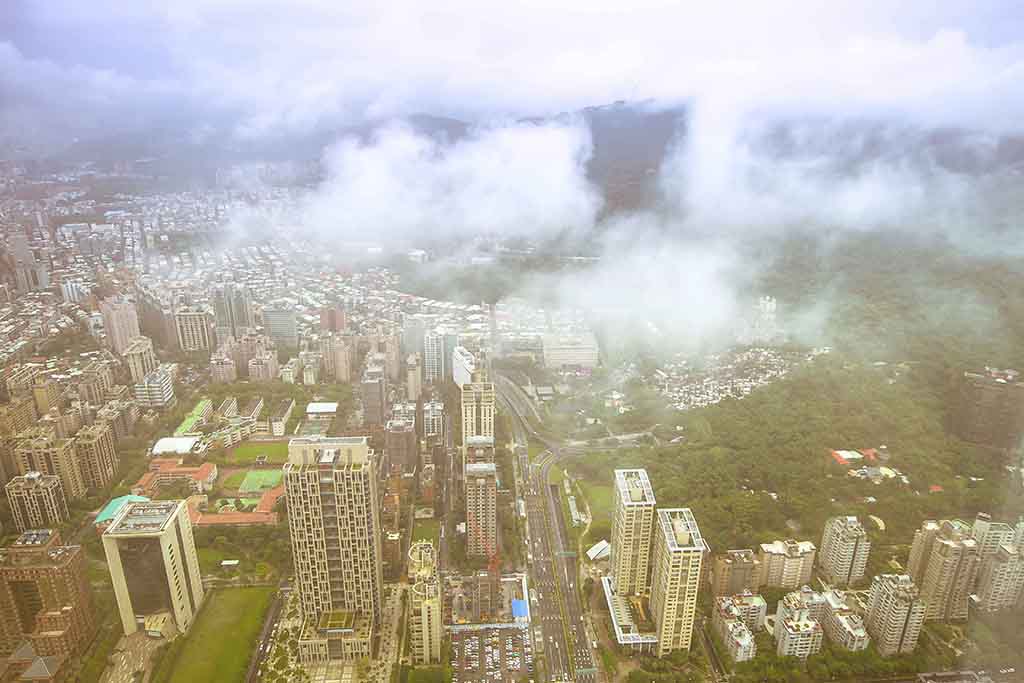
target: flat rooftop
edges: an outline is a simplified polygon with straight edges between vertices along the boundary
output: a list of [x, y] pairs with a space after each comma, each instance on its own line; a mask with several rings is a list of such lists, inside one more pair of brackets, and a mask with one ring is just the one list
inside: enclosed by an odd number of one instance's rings
[[184, 501], [166, 501], [136, 502], [127, 504], [104, 534], [121, 536], [142, 535], [160, 533], [174, 517], [179, 507]]
[[657, 515], [659, 527], [667, 542], [670, 550], [706, 550], [707, 546], [701, 535], [696, 521], [690, 509], [686, 508], [664, 509], [657, 509]]
[[642, 469], [616, 469], [614, 473], [616, 486], [618, 491], [620, 500], [626, 505], [654, 505], [656, 501], [652, 487], [646, 471]]
[[470, 463], [465, 466], [465, 472], [467, 476], [472, 475], [479, 475], [496, 474], [496, 465], [493, 463]]

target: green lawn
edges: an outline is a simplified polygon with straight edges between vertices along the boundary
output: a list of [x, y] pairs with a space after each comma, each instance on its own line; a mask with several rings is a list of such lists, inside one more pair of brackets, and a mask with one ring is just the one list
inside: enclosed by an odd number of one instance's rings
[[278, 485], [283, 477], [282, 471], [278, 469], [255, 469], [248, 472], [239, 487], [240, 493], [260, 493], [273, 488]]
[[438, 519], [423, 519], [415, 521], [412, 537], [412, 541], [425, 540], [430, 540], [435, 544], [435, 548], [439, 545], [440, 523]]
[[246, 441], [228, 452], [227, 459], [228, 464], [249, 464], [254, 462], [259, 455], [266, 455], [269, 463], [283, 464], [287, 459], [288, 441]]
[[241, 486], [248, 472], [245, 469], [231, 473], [222, 483], [222, 488], [236, 490]]
[[261, 629], [265, 613], [275, 591], [274, 587], [246, 587], [216, 590], [208, 596], [197, 621], [192, 627], [173, 666], [172, 682], [215, 681], [227, 683], [244, 681], [250, 657]]
[[589, 506], [592, 517], [591, 527], [588, 533], [587, 542], [594, 542], [606, 538], [610, 532], [610, 521], [613, 503], [613, 488], [609, 485], [600, 484], [581, 479], [577, 482]]

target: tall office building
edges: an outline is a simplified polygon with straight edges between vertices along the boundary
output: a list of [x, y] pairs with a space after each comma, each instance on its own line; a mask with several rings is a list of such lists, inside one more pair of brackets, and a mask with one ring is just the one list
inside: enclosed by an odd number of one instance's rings
[[728, 550], [713, 559], [711, 579], [713, 596], [732, 596], [746, 591], [757, 592], [760, 586], [761, 572], [760, 563], [753, 551], [749, 549], [740, 549], [736, 550]]
[[409, 579], [412, 584], [409, 619], [410, 623], [409, 629], [413, 661], [414, 664], [432, 664], [440, 662], [442, 640], [444, 632], [441, 587], [437, 572], [436, 554], [433, 545], [430, 541], [419, 541], [412, 544], [409, 553]]
[[84, 483], [87, 488], [98, 490], [104, 488], [112, 481], [118, 466], [118, 459], [113, 432], [109, 425], [102, 422], [98, 422], [81, 428], [74, 437], [74, 448]]
[[135, 305], [124, 298], [108, 298], [101, 302], [99, 307], [103, 320], [106, 337], [111, 348], [116, 354], [122, 354], [133, 338], [140, 336], [139, 323]]
[[1019, 545], [1000, 545], [995, 553], [984, 558], [981, 563], [978, 579], [977, 605], [982, 611], [992, 612], [1007, 609], [1017, 606], [1024, 595], [1024, 551]]
[[778, 587], [795, 589], [810, 582], [816, 551], [815, 545], [808, 541], [778, 540], [771, 543], [760, 544], [759, 560], [761, 567], [761, 586]]
[[47, 529], [37, 529], [24, 532], [10, 545], [0, 550], [0, 656], [9, 657], [27, 641], [35, 655], [52, 659], [44, 662], [52, 670], [60, 670], [67, 658], [80, 654], [94, 637], [97, 625], [87, 571], [87, 561], [84, 549], [79, 545], [62, 545], [59, 532]]
[[610, 564], [612, 576], [612, 585], [619, 596], [642, 595], [647, 589], [650, 556], [654, 523], [655, 496], [645, 469], [617, 469], [614, 473], [613, 506], [610, 540]]
[[36, 529], [57, 527], [69, 519], [69, 512], [59, 477], [49, 475], [44, 475], [38, 472], [29, 472], [24, 475], [14, 477], [6, 484], [5, 489], [15, 525], [19, 532]]
[[437, 330], [431, 330], [423, 334], [423, 348], [424, 380], [427, 384], [442, 382], [446, 377], [446, 365], [444, 351], [444, 332]]
[[[924, 564], [920, 595], [927, 606], [926, 620], [959, 620], [968, 618], [969, 599], [973, 590], [980, 560], [977, 543], [971, 536], [971, 527], [959, 520], [944, 520], [930, 545], [931, 549]], [[915, 536], [914, 544], [918, 545], [919, 537]]]
[[288, 458], [283, 469], [296, 581], [307, 634], [300, 643], [300, 657], [306, 661], [368, 657], [373, 626], [380, 623], [383, 602], [380, 503], [377, 493], [378, 471], [377, 455], [369, 448], [367, 437], [306, 437], [289, 441]]
[[153, 370], [157, 368], [159, 364], [154, 352], [152, 342], [148, 337], [138, 336], [131, 339], [123, 354], [131, 376], [133, 383], [140, 383]]
[[409, 354], [406, 360], [406, 380], [407, 400], [415, 402], [419, 400], [422, 390], [422, 371], [419, 353]]
[[369, 360], [367, 366], [364, 371], [360, 386], [363, 409], [363, 422], [368, 425], [384, 425], [387, 411], [387, 400], [388, 392], [387, 378], [383, 366]]
[[460, 389], [466, 384], [473, 381], [473, 377], [477, 370], [476, 356], [463, 346], [456, 346], [451, 355], [451, 378]]
[[467, 555], [490, 558], [497, 554], [497, 523], [496, 519], [497, 475], [495, 463], [473, 463], [465, 466]]
[[660, 658], [678, 649], [688, 650], [691, 644], [703, 558], [708, 549], [689, 508], [657, 509], [653, 535], [652, 572], [650, 605], [658, 637], [657, 654]]
[[197, 306], [181, 308], [175, 311], [175, 321], [179, 347], [185, 352], [214, 351], [217, 344], [213, 314], [210, 310], [204, 307]]
[[1020, 380], [1018, 371], [985, 367], [983, 371], [964, 373], [960, 384], [959, 398], [953, 418], [954, 431], [962, 440], [1004, 449], [1018, 448], [1024, 432], [1024, 381]]
[[419, 463], [419, 440], [416, 433], [414, 420], [392, 419], [387, 422], [385, 430], [385, 453], [392, 468], [408, 473], [417, 470]]
[[463, 386], [461, 390], [462, 430], [462, 447], [465, 448], [470, 437], [480, 436], [494, 438], [495, 398], [495, 391], [494, 384], [486, 381], [477, 381], [482, 378], [478, 375], [474, 381]]
[[53, 431], [44, 427], [36, 427], [19, 435], [19, 440], [15, 448], [15, 459], [20, 473], [39, 472], [45, 475], [55, 476], [59, 478], [66, 498], [70, 500], [85, 497], [87, 486], [84, 481], [76, 459], [73, 440], [57, 438]]
[[825, 525], [818, 558], [823, 571], [828, 581], [837, 586], [848, 586], [861, 580], [865, 575], [870, 547], [870, 541], [865, 530], [855, 516], [836, 516], [828, 519]]
[[103, 533], [102, 540], [124, 633], [130, 635], [138, 630], [140, 621], [151, 615], [168, 614], [180, 633], [186, 633], [194, 621], [204, 599], [204, 590], [186, 500], [130, 502], [123, 507]]
[[278, 300], [264, 307], [262, 313], [264, 332], [273, 342], [287, 348], [294, 348], [298, 346], [297, 319], [295, 305], [285, 300]]
[[874, 577], [869, 594], [866, 612], [866, 627], [880, 654], [886, 656], [910, 653], [916, 648], [917, 641], [924, 622], [926, 608], [911, 577], [907, 575], [882, 574]]
[[230, 336], [237, 339], [249, 329], [255, 327], [255, 320], [250, 293], [247, 287], [233, 283], [224, 283], [215, 287], [211, 293], [211, 297], [215, 319], [217, 336], [220, 340]]

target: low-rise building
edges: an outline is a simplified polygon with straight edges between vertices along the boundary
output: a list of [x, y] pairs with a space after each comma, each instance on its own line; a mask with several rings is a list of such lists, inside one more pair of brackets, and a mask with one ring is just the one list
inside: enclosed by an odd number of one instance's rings
[[825, 633], [829, 640], [838, 646], [849, 651], [857, 651], [867, 649], [870, 639], [863, 619], [847, 603], [843, 594], [834, 590], [828, 590], [824, 595], [826, 602], [825, 616], [822, 623]]

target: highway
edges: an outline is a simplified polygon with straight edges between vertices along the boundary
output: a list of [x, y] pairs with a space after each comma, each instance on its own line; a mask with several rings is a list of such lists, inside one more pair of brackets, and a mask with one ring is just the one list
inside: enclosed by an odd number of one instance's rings
[[575, 544], [570, 545], [557, 487], [553, 489], [547, 485], [550, 468], [561, 459], [579, 452], [562, 450], [558, 441], [537, 431], [530, 423], [529, 416], [535, 420], [540, 417], [520, 389], [508, 380], [499, 376], [496, 386], [500, 403], [512, 418], [517, 453], [525, 452], [530, 436], [549, 447], [537, 462], [522, 468], [527, 458], [520, 456], [521, 485], [527, 511], [529, 563], [531, 583], [536, 591], [536, 603], [531, 605], [542, 638], [547, 680], [594, 683], [598, 680], [591, 647], [583, 619], [584, 612], [580, 597]]

